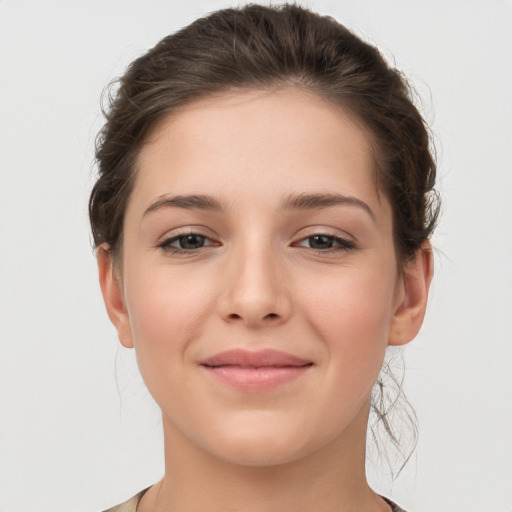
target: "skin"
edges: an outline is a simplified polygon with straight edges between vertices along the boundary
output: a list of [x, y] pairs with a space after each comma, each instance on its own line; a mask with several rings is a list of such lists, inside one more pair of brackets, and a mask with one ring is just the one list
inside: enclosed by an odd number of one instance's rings
[[[378, 376], [388, 344], [405, 344], [417, 334], [423, 320], [432, 270], [431, 252], [427, 243], [399, 274], [394, 246], [391, 208], [388, 199], [376, 189], [369, 133], [353, 117], [312, 94], [292, 88], [275, 91], [244, 91], [201, 99], [160, 122], [138, 156], [136, 182], [126, 210], [121, 267], [114, 273], [108, 247], [98, 248], [100, 281], [107, 309], [124, 347], [135, 347], [140, 370], [149, 390], [162, 410], [165, 445], [166, 471], [164, 478], [144, 495], [138, 511], [250, 511], [385, 511], [390, 509], [368, 486], [364, 471], [365, 442], [371, 390]], [[232, 348], [281, 350], [312, 362], [312, 366], [301, 377], [270, 390], [250, 392], [232, 388], [216, 380], [198, 364], [202, 359]], [[353, 201], [316, 207], [283, 204], [284, 200], [309, 194], [349, 196]], [[220, 210], [183, 207], [162, 203], [169, 197], [205, 194], [220, 204]], [[199, 233], [204, 246], [175, 252], [186, 234]], [[316, 235], [328, 236], [315, 249]]]

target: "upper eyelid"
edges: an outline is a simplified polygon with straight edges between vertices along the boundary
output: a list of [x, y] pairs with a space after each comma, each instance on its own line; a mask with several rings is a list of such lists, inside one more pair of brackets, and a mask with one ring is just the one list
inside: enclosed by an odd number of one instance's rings
[[217, 240], [220, 238], [211, 232], [211, 230], [199, 226], [193, 227], [183, 226], [185, 227], [181, 227], [166, 231], [163, 235], [159, 237], [159, 241], [158, 243], [173, 239], [176, 239], [184, 236], [193, 235], [197, 235], [202, 236], [211, 240]]
[[317, 236], [321, 236], [325, 237], [330, 238], [347, 247], [355, 247], [356, 245], [355, 241], [352, 240], [347, 237], [325, 233], [319, 233], [315, 233], [310, 235], [299, 238], [294, 244], [297, 244], [306, 240]]
[[298, 241], [300, 241], [315, 237], [325, 237], [330, 238], [336, 240], [340, 240], [350, 242], [352, 241], [349, 238], [349, 237], [338, 235], [327, 233], [320, 232], [316, 232], [311, 234], [310, 234], [299, 238]]
[[357, 237], [346, 231], [342, 230], [338, 228], [333, 228], [312, 226], [308, 226], [308, 227], [300, 229], [297, 233], [294, 238], [296, 240], [301, 240], [309, 238], [315, 236], [326, 236], [343, 240], [350, 242], [357, 243]]
[[214, 242], [216, 241], [210, 236], [200, 232], [194, 231], [190, 231], [192, 232], [185, 232], [174, 235], [168, 236], [163, 237], [162, 242], [166, 242], [180, 240], [178, 239], [186, 237], [191, 236], [199, 236], [205, 239]]

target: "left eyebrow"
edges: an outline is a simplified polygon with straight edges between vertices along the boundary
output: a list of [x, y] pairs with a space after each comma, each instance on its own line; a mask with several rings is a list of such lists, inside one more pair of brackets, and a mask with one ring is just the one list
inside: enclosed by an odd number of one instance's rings
[[285, 210], [290, 209], [306, 210], [311, 209], [320, 209], [340, 205], [354, 206], [363, 209], [372, 219], [374, 221], [376, 220], [375, 215], [367, 203], [355, 197], [338, 194], [290, 194], [284, 198], [281, 209]]

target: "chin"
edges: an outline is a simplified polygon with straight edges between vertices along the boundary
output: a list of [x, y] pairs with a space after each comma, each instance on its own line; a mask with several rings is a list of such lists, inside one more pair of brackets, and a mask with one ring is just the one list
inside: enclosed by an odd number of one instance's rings
[[213, 455], [222, 460], [236, 465], [259, 467], [283, 465], [298, 460], [314, 449], [313, 443], [304, 436], [304, 431], [299, 431], [291, 426], [287, 430], [283, 424], [277, 425], [268, 421], [267, 423], [255, 422], [245, 427], [241, 425], [226, 427], [217, 435], [211, 437], [207, 440], [208, 446], [202, 446]]
[[292, 445], [289, 439], [281, 443], [274, 439], [266, 440], [268, 439], [258, 439], [241, 441], [234, 444], [232, 439], [229, 446], [225, 446], [223, 450], [216, 450], [219, 458], [227, 462], [241, 466], [260, 467], [278, 466], [290, 463], [301, 458], [303, 454], [298, 450], [296, 445]]

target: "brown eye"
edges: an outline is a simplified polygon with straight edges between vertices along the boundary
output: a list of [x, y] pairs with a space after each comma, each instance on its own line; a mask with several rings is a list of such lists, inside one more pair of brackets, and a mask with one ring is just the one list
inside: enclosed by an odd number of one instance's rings
[[191, 232], [178, 235], [164, 240], [159, 246], [161, 248], [167, 252], [183, 253], [196, 251], [208, 246], [219, 245], [208, 237], [199, 233], [195, 233]]
[[299, 241], [297, 246], [312, 249], [318, 251], [329, 251], [348, 250], [355, 249], [355, 244], [351, 241], [331, 235], [323, 234], [317, 234], [305, 238]]
[[310, 247], [314, 249], [329, 249], [333, 247], [334, 243], [334, 237], [323, 235], [317, 235], [307, 238]]
[[180, 249], [189, 250], [197, 249], [203, 247], [205, 244], [205, 237], [201, 235], [197, 234], [190, 234], [185, 236], [181, 236], [176, 240], [178, 243]]

